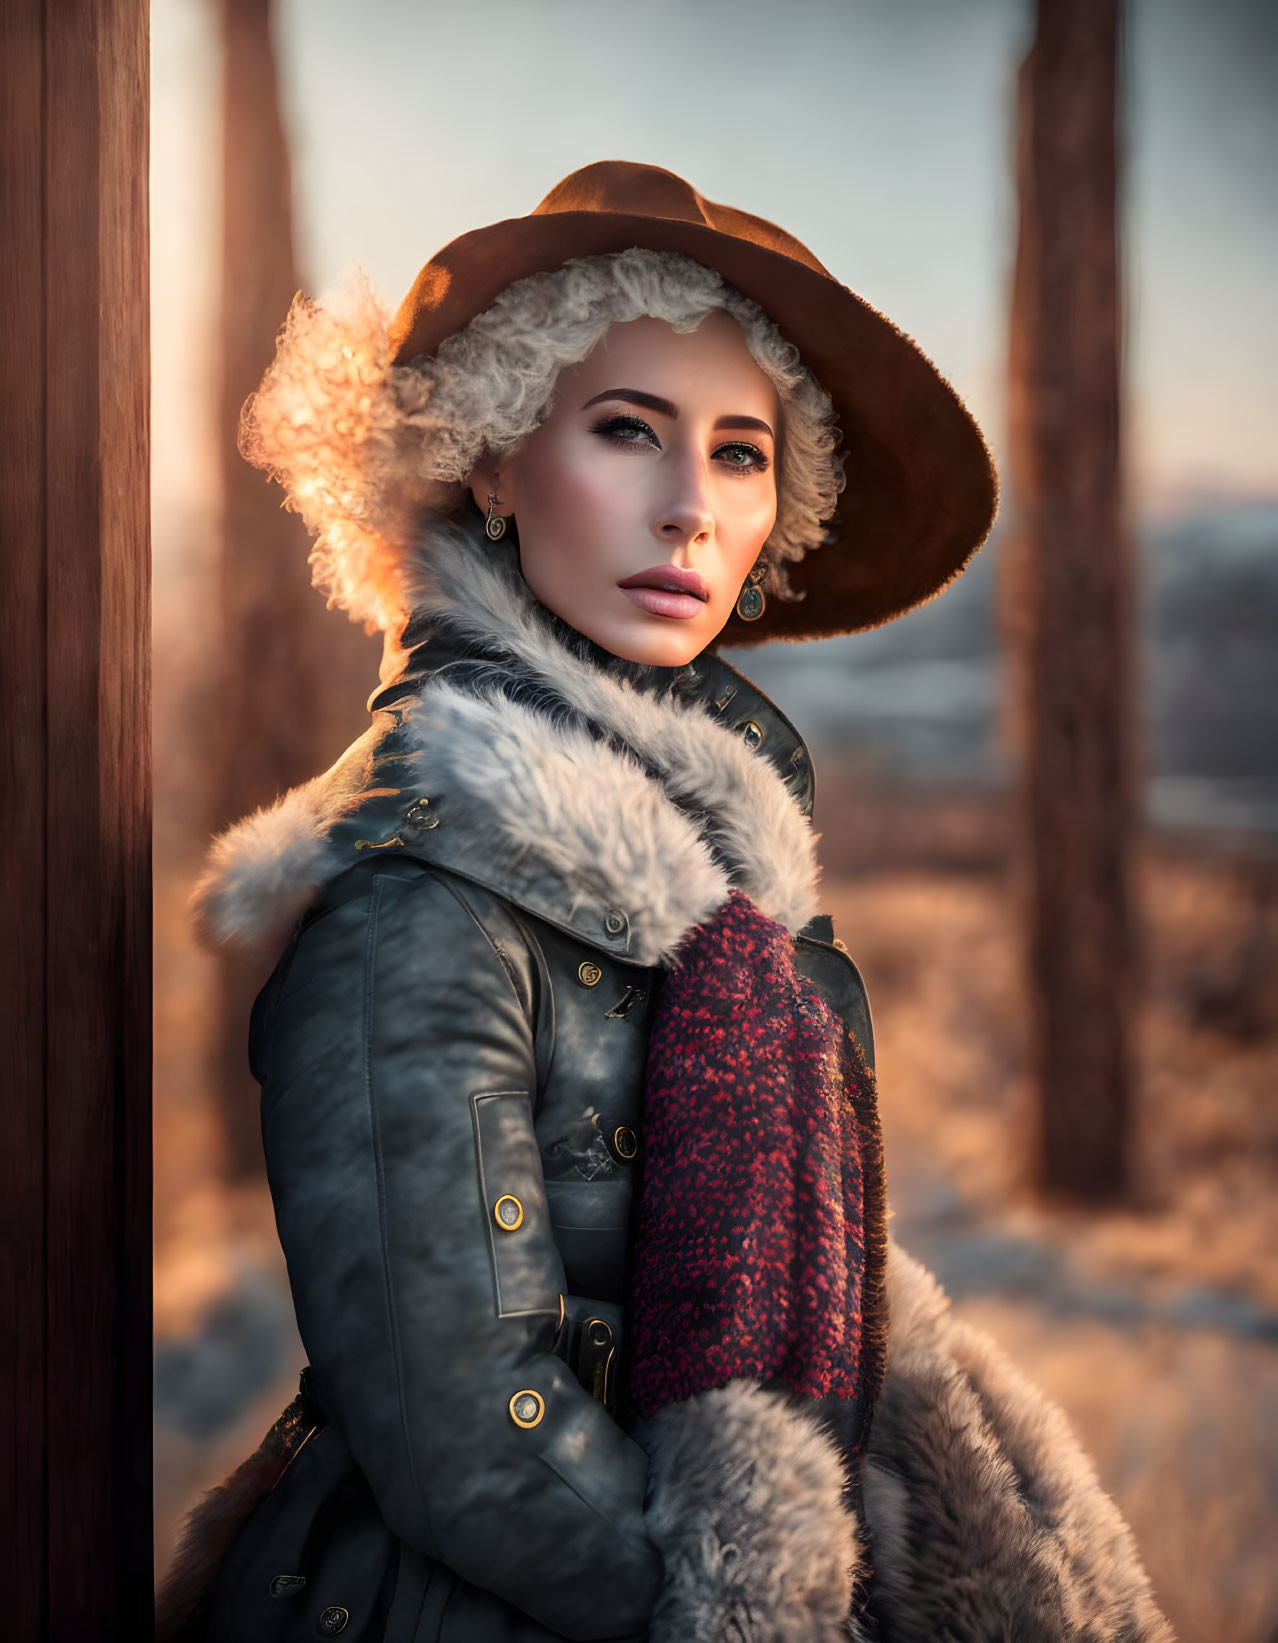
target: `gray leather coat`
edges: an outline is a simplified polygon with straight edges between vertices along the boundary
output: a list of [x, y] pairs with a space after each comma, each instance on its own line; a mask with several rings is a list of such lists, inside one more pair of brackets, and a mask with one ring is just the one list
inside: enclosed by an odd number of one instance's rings
[[[643, 1525], [646, 1457], [617, 1420], [631, 1205], [643, 1144], [641, 1094], [648, 1026], [662, 967], [635, 962], [583, 918], [551, 921], [527, 906], [502, 859], [465, 862], [465, 874], [378, 834], [403, 835], [404, 792], [369, 801], [342, 823], [363, 859], [325, 885], [291, 940], [254, 1013], [251, 1060], [262, 1087], [262, 1126], [268, 1173], [300, 1327], [322, 1401], [339, 1422], [388, 1526], [412, 1548], [447, 1567], [428, 1586], [432, 1606], [448, 1601], [451, 1637], [544, 1636], [494, 1600], [564, 1637], [642, 1636], [659, 1590], [662, 1562]], [[774, 705], [725, 663], [706, 657], [686, 679], [686, 692], [762, 749], [810, 816], [812, 771], [802, 739]], [[798, 961], [869, 1048], [869, 1015], [859, 973], [819, 917], [795, 942]], [[457, 654], [438, 638], [416, 658], [411, 688], [383, 692], [374, 706], [401, 719], [420, 688]], [[393, 730], [381, 747], [383, 763], [401, 751]]]
[[[252, 1020], [267, 1165], [300, 1328], [320, 1402], [354, 1458], [363, 1493], [348, 1502], [354, 1527], [322, 1593], [298, 1588], [288, 1569], [261, 1566], [260, 1636], [410, 1640], [650, 1639], [650, 1643], [972, 1640], [996, 1636], [1162, 1643], [1169, 1639], [1128, 1532], [1060, 1415], [975, 1331], [953, 1318], [935, 1280], [884, 1238], [888, 1363], [869, 1435], [839, 1428], [835, 1410], [794, 1410], [777, 1390], [735, 1381], [632, 1426], [621, 1389], [629, 1219], [643, 1154], [642, 1077], [653, 1000], [683, 938], [738, 888], [793, 935], [796, 961], [873, 1056], [861, 977], [818, 910], [811, 767], [801, 739], [775, 707], [726, 663], [706, 655], [649, 691], [564, 642], [525, 587], [509, 548], [442, 534], [432, 539], [420, 597], [431, 638], [372, 702], [373, 727], [332, 770], [219, 840], [195, 906], [211, 942], [288, 941]], [[317, 1438], [299, 1451], [271, 1499], [321, 1497], [334, 1445]], [[191, 1539], [182, 1578], [195, 1591], [221, 1545], [213, 1513]], [[341, 1599], [386, 1552], [397, 1550], [373, 1606], [358, 1613]], [[238, 1512], [234, 1478], [225, 1488], [226, 1518]]]

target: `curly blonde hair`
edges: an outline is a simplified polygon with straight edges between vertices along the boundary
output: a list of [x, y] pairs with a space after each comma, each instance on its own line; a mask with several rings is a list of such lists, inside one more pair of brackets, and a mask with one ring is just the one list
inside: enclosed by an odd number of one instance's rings
[[314, 585], [368, 628], [396, 629], [407, 616], [406, 590], [413, 549], [430, 517], [454, 515], [465, 497], [464, 481], [484, 454], [501, 456], [534, 430], [550, 410], [559, 371], [586, 358], [611, 325], [651, 315], [689, 333], [710, 313], [723, 309], [739, 323], [752, 357], [776, 388], [781, 407], [777, 520], [765, 546], [770, 591], [794, 600], [784, 566], [823, 542], [843, 481], [832, 401], [762, 309], [710, 269], [683, 255], [638, 249], [569, 261], [557, 270], [520, 279], [430, 356], [392, 363], [389, 313], [361, 273], [327, 306], [298, 295], [279, 336], [276, 358], [241, 415], [240, 450], [284, 486], [287, 507], [300, 513], [317, 540], [311, 555]]

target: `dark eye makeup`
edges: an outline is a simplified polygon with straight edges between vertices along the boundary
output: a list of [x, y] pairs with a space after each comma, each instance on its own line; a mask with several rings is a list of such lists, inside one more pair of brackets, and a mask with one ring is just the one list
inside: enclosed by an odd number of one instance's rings
[[636, 445], [647, 442], [660, 450], [660, 442], [651, 426], [639, 418], [628, 415], [617, 415], [605, 418], [594, 425], [592, 431], [618, 445]]
[[[657, 450], [661, 449], [660, 440], [652, 427], [640, 418], [629, 415], [616, 415], [603, 419], [592, 426], [592, 432], [621, 448], [632, 448], [648, 445]], [[767, 472], [770, 467], [770, 459], [756, 446], [744, 441], [732, 441], [714, 449], [714, 458], [723, 460], [725, 466], [734, 471], [750, 474]]]
[[766, 472], [770, 466], [770, 459], [757, 447], [746, 442], [735, 441], [715, 449], [714, 455], [718, 458], [728, 458], [727, 465], [746, 473]]

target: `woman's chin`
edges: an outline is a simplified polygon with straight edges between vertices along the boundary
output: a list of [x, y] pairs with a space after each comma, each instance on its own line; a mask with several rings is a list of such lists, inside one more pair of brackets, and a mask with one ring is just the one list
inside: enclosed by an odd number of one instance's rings
[[592, 621], [582, 611], [558, 613], [576, 629], [618, 658], [635, 664], [664, 668], [683, 667], [702, 652], [717, 634], [703, 618], [691, 620], [647, 613], [634, 608], [627, 600], [627, 609], [619, 615]]
[[700, 623], [696, 632], [690, 630], [692, 624], [677, 624], [667, 619], [660, 630], [655, 625], [648, 631], [635, 631], [629, 624], [589, 635], [599, 644], [621, 659], [641, 665], [665, 668], [683, 667], [703, 650], [708, 640], [700, 636]]

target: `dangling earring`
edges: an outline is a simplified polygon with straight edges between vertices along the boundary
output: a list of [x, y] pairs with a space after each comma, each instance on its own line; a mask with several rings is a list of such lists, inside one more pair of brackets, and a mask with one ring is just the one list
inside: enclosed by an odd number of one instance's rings
[[766, 597], [760, 584], [767, 575], [767, 565], [761, 558], [751, 569], [736, 602], [736, 611], [743, 621], [755, 621], [765, 612]]
[[500, 540], [505, 534], [507, 527], [507, 518], [494, 514], [494, 509], [500, 499], [493, 493], [489, 493], [488, 500], [488, 511], [485, 523], [485, 531], [488, 538], [494, 542]]

